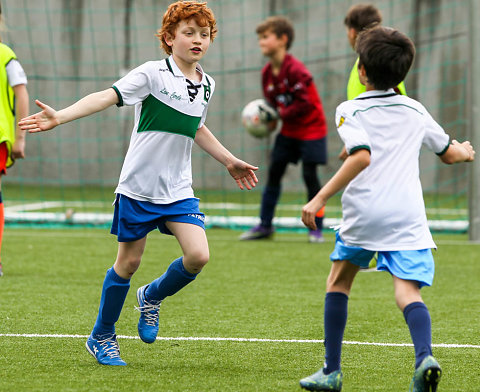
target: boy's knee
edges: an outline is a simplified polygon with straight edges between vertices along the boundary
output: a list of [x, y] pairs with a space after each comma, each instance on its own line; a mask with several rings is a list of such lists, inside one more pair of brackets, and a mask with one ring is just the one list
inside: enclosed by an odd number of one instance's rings
[[206, 250], [200, 249], [196, 249], [196, 250], [184, 255], [184, 259], [183, 260], [185, 268], [189, 271], [193, 273], [197, 273], [201, 271], [204, 266], [208, 263], [209, 259], [209, 253], [208, 249]]
[[341, 292], [347, 295], [349, 295], [352, 287], [354, 278], [358, 271], [358, 267], [352, 264], [347, 261], [335, 261], [333, 265], [329, 275], [327, 279], [326, 290], [328, 292]]
[[133, 257], [122, 260], [117, 259], [116, 263], [115, 264], [115, 269], [119, 275], [125, 278], [131, 278], [135, 272], [136, 272], [139, 267], [141, 261], [141, 257]]

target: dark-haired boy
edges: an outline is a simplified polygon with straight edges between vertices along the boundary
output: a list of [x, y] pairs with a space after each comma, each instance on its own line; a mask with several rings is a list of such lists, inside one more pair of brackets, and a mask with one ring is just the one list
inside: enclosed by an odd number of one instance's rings
[[475, 152], [469, 142], [450, 141], [449, 137], [419, 102], [394, 92], [393, 87], [404, 79], [413, 61], [415, 49], [410, 39], [396, 30], [378, 26], [361, 33], [357, 39], [356, 50], [359, 55], [359, 76], [367, 91], [355, 99], [341, 103], [336, 112], [337, 128], [349, 154], [341, 167], [332, 178], [302, 210], [302, 220], [311, 229], [315, 228], [315, 211], [324, 206], [328, 199], [343, 188], [342, 205], [344, 221], [337, 235], [335, 248], [330, 258], [333, 262], [327, 282], [324, 317], [325, 329], [325, 366], [316, 373], [299, 381], [302, 388], [313, 391], [340, 391], [342, 387], [340, 360], [343, 335], [346, 324], [348, 297], [355, 277], [360, 268], [368, 263], [374, 254], [378, 252], [377, 269], [387, 271], [393, 276], [396, 303], [403, 313], [413, 341], [416, 363], [410, 390], [414, 392], [435, 391], [441, 376], [441, 369], [431, 351], [431, 322], [429, 312], [422, 300], [420, 287], [433, 284], [434, 264], [431, 249], [436, 247], [428, 227], [419, 175], [419, 153], [423, 144], [434, 152], [447, 164], [473, 161]]
[[[276, 138], [268, 171], [268, 179], [262, 197], [260, 216], [261, 223], [241, 235], [240, 240], [253, 240], [271, 237], [274, 231], [272, 223], [276, 206], [281, 193], [281, 181], [289, 163], [296, 163], [302, 160], [302, 174], [307, 190], [309, 201], [318, 192], [321, 186], [317, 173], [317, 165], [327, 163], [327, 129], [323, 107], [311, 74], [303, 63], [288, 53], [294, 38], [294, 28], [290, 21], [282, 16], [272, 16], [260, 23], [256, 30], [261, 51], [270, 60], [262, 70], [262, 85], [265, 98], [277, 111], [282, 121], [282, 128]], [[316, 223], [317, 229], [309, 232], [309, 242], [323, 242], [322, 230], [324, 210], [317, 211]]]
[[[355, 51], [355, 44], [358, 34], [363, 31], [376, 25], [380, 25], [382, 22], [382, 16], [380, 10], [372, 4], [359, 3], [351, 6], [346, 15], [344, 21], [347, 31], [347, 36], [351, 46]], [[365, 86], [360, 82], [358, 72], [358, 57], [350, 73], [347, 88], [347, 98], [348, 100], [356, 98], [357, 96], [366, 91]], [[403, 81], [394, 88], [397, 93], [404, 95], [407, 95]]]

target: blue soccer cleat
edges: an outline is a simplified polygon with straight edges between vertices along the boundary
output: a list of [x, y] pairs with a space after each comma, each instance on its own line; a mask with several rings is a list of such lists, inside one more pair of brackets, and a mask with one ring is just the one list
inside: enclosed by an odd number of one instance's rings
[[326, 375], [322, 369], [307, 377], [300, 380], [300, 386], [305, 389], [311, 391], [329, 391], [340, 392], [342, 388], [343, 373], [340, 370], [334, 371]]
[[159, 309], [162, 302], [153, 300], [149, 301], [145, 299], [145, 292], [149, 285], [141, 286], [137, 291], [137, 301], [139, 306], [134, 308], [141, 312], [138, 324], [138, 332], [142, 341], [146, 343], [153, 343], [156, 339], [159, 328]]
[[410, 387], [409, 392], [437, 392], [437, 386], [440, 380], [442, 372], [440, 366], [433, 356], [427, 356], [421, 363], [419, 367], [415, 370], [413, 378]]
[[127, 364], [120, 358], [120, 354], [119, 347], [115, 334], [106, 335], [95, 337], [90, 335], [86, 343], [86, 348], [89, 353], [102, 365], [118, 366], [126, 366]]

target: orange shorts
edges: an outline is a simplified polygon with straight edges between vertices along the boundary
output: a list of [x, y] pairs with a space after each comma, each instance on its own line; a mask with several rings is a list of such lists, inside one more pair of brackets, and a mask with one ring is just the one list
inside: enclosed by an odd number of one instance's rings
[[4, 143], [0, 143], [0, 175], [3, 175], [7, 173], [7, 167], [6, 167], [8, 156], [8, 150], [6, 142], [2, 142]]

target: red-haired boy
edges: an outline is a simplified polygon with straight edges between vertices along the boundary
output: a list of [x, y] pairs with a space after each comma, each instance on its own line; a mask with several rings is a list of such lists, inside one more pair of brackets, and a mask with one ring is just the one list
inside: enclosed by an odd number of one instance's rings
[[162, 301], [193, 281], [209, 259], [209, 249], [204, 227], [204, 214], [200, 212], [198, 199], [194, 197], [192, 186], [191, 151], [194, 142], [225, 166], [240, 188], [252, 189], [258, 181], [254, 173], [257, 168], [235, 157], [221, 144], [204, 124], [209, 103], [215, 87], [214, 79], [206, 74], [198, 63], [205, 54], [217, 31], [214, 15], [205, 3], [193, 1], [179, 1], [170, 5], [164, 15], [162, 26], [157, 35], [166, 53], [170, 55], [167, 59], [147, 62], [133, 70], [110, 88], [87, 96], [76, 103], [58, 112], [37, 100], [42, 111], [21, 121], [22, 128], [34, 132], [46, 131], [56, 126], [100, 111], [112, 105], [135, 105], [135, 124], [116, 190], [115, 209], [111, 233], [117, 236], [119, 247], [115, 264], [108, 270], [104, 281], [97, 321], [86, 343], [87, 349], [101, 364], [123, 366], [127, 364], [121, 359], [115, 333], [115, 325], [120, 315], [130, 284], [130, 279], [140, 265], [148, 233], [158, 228], [162, 233], [176, 236], [184, 254], [172, 262], [163, 275], [137, 290], [138, 309], [141, 313], [138, 325], [139, 336], [145, 343], [154, 343], [158, 332], [159, 307]]

